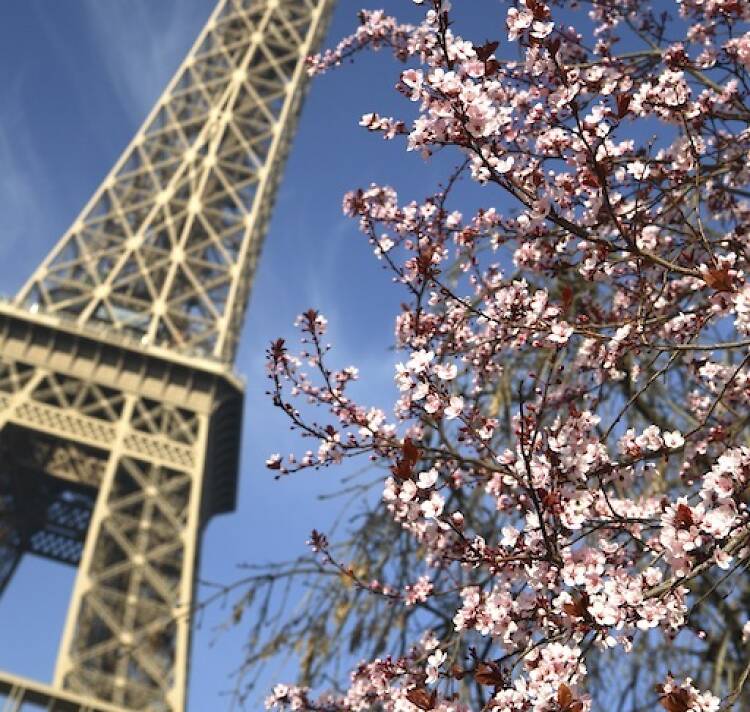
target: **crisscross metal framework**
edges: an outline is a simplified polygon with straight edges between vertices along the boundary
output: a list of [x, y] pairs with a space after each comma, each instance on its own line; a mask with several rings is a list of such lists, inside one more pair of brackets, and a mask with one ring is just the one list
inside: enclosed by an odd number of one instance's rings
[[199, 38], [146, 121], [74, 223], [11, 303], [0, 303], [0, 594], [8, 583], [22, 555], [32, 553], [79, 567], [52, 686], [0, 674], [0, 711], [15, 712], [32, 707], [57, 712], [140, 710], [179, 712], [185, 708], [193, 590], [201, 529], [212, 515], [234, 509], [244, 388], [231, 371], [254, 271], [307, 82], [304, 59], [318, 47], [334, 0], [220, 0]]
[[231, 362], [236, 348], [252, 276], [280, 174], [279, 170], [295, 125], [305, 81], [305, 69], [301, 62], [317, 40], [328, 3], [318, 0], [227, 0], [221, 2], [189, 55], [144, 124], [72, 226], [19, 293], [16, 304], [72, 318], [79, 324], [102, 324], [131, 333], [146, 342]]

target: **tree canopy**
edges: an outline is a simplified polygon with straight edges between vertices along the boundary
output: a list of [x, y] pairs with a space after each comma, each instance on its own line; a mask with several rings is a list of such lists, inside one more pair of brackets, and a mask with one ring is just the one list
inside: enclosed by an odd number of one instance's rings
[[[702, 711], [750, 707], [750, 576], [750, 441], [750, 4], [743, 0], [522, 0], [506, 3], [497, 24], [508, 30], [492, 41], [463, 39], [447, 0], [414, 0], [425, 9], [422, 23], [407, 26], [379, 11], [362, 12], [356, 32], [309, 62], [311, 73], [327, 71], [367, 48], [389, 48], [400, 62], [396, 87], [406, 103], [403, 118], [366, 113], [361, 126], [430, 159], [437, 151], [453, 156], [456, 168], [423, 201], [402, 201], [391, 187], [372, 185], [348, 193], [343, 203], [402, 293], [402, 310], [394, 316], [398, 363], [392, 413], [358, 402], [350, 395], [357, 368], [338, 366], [325, 337], [326, 319], [313, 308], [300, 316], [301, 353], [279, 340], [268, 349], [270, 395], [312, 447], [295, 458], [270, 457], [267, 464], [280, 477], [361, 457], [379, 473], [354, 493], [376, 485], [383, 495], [367, 502], [337, 539], [314, 530], [309, 558], [252, 573], [237, 612], [251, 599], [266, 596], [248, 651], [247, 668], [286, 647], [301, 653], [300, 681], [276, 686], [266, 705], [279, 709], [330, 710], [581, 712], [591, 709]], [[275, 584], [297, 575], [311, 584], [307, 610], [266, 627]], [[467, 212], [453, 199], [460, 180], [484, 185], [485, 208]], [[348, 677], [336, 666], [361, 657]]]

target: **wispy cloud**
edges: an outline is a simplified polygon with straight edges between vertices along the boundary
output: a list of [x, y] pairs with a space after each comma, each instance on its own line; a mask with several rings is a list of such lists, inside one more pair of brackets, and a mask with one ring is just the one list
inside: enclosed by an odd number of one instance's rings
[[140, 122], [155, 102], [182, 60], [213, 5], [205, 0], [165, 0], [155, 3], [144, 0], [83, 0], [82, 5], [103, 61], [111, 76], [122, 107], [134, 121]]
[[51, 226], [55, 221], [49, 210], [43, 209], [45, 196], [49, 194], [50, 186], [45, 165], [38, 153], [33, 133], [19, 97], [24, 78], [20, 72], [13, 82], [4, 85], [0, 91], [0, 184], [0, 282], [3, 294], [9, 297], [20, 285], [20, 278], [31, 272], [41, 244], [48, 243]]

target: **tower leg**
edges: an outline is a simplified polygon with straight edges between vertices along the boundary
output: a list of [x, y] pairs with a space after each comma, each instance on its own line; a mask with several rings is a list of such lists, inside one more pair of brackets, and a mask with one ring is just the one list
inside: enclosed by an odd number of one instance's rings
[[[132, 456], [123, 451], [124, 444], [139, 434], [131, 428], [136, 398], [128, 397], [93, 513], [72, 598], [55, 674], [55, 686], [131, 709], [158, 711], [184, 710], [191, 613], [199, 523], [203, 457], [196, 457], [197, 466], [180, 468], [159, 459], [158, 454]], [[197, 452], [205, 441], [207, 426], [202, 420], [195, 432]]]
[[50, 712], [135, 711], [184, 712], [198, 531], [210, 517], [235, 509], [244, 384], [231, 372], [253, 275], [308, 80], [305, 58], [317, 49], [334, 0], [220, 0], [190, 53], [137, 134], [85, 208], [11, 304], [0, 302], [0, 500], [5, 497], [12, 517], [2, 521], [6, 542], [0, 541], [0, 592], [24, 550], [79, 567], [52, 687], [0, 674], [0, 695], [13, 696], [12, 712], [33, 704]]

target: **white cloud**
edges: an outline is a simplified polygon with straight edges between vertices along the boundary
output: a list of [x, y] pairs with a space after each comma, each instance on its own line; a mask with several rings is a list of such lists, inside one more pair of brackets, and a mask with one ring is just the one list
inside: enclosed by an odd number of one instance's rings
[[0, 282], [4, 296], [9, 296], [19, 287], [21, 278], [29, 274], [35, 265], [37, 253], [44, 242], [49, 240], [50, 228], [54, 221], [49, 211], [44, 209], [45, 197], [51, 189], [43, 162], [38, 153], [28, 119], [19, 95], [24, 76], [18, 75], [13, 83], [6, 85], [0, 94], [0, 104], [3, 108], [0, 112]]
[[132, 119], [139, 123], [154, 104], [183, 59], [213, 6], [213, 2], [205, 0], [165, 0], [155, 3], [144, 0], [83, 0], [82, 4], [94, 38], [122, 105]]

